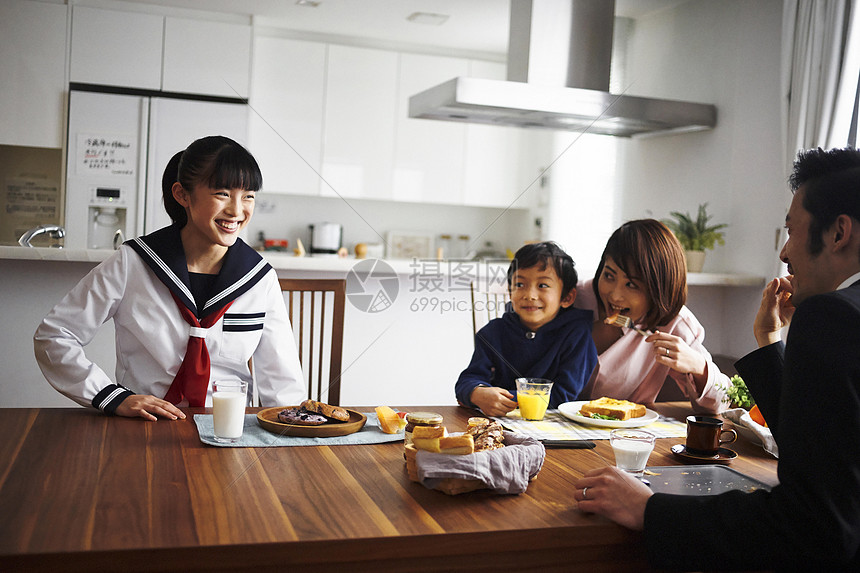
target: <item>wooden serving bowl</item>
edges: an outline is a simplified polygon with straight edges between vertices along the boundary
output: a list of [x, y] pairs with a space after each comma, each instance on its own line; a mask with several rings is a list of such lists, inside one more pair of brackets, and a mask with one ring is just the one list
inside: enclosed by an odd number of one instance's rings
[[357, 432], [362, 429], [367, 420], [366, 415], [354, 410], [346, 409], [350, 416], [349, 420], [344, 422], [330, 421], [324, 424], [316, 426], [290, 424], [278, 421], [278, 413], [287, 408], [298, 407], [296, 406], [282, 406], [263, 409], [257, 413], [257, 420], [259, 425], [266, 430], [278, 435], [287, 436], [314, 437], [326, 437], [343, 436]]

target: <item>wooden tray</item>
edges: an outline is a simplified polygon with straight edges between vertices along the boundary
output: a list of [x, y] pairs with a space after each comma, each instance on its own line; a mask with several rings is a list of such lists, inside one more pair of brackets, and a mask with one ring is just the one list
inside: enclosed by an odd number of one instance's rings
[[279, 435], [288, 436], [313, 437], [325, 437], [342, 436], [358, 432], [365, 425], [367, 418], [364, 414], [350, 409], [346, 409], [350, 416], [349, 420], [345, 422], [330, 422], [317, 426], [298, 425], [283, 423], [278, 420], [278, 413], [286, 408], [296, 407], [298, 406], [282, 406], [263, 409], [257, 413], [257, 420], [260, 426], [268, 431]]

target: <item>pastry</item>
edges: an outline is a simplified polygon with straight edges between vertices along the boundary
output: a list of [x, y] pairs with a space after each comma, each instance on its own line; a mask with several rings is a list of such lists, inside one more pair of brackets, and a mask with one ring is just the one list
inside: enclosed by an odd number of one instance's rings
[[312, 400], [305, 400], [300, 406], [306, 411], [315, 413], [337, 421], [349, 421], [349, 413], [343, 408]]
[[278, 412], [278, 421], [284, 423], [297, 425], [316, 426], [324, 424], [329, 420], [324, 416], [306, 411], [300, 408], [288, 408]]

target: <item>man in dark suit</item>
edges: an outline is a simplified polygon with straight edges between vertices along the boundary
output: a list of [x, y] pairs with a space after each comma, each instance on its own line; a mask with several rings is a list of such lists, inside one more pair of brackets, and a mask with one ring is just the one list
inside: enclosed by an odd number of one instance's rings
[[[772, 280], [765, 288], [753, 328], [759, 348], [743, 358], [735, 365], [749, 387], [779, 446], [778, 485], [771, 490], [748, 493], [734, 491], [715, 496], [683, 496], [651, 493], [647, 486], [612, 467], [589, 473], [577, 482], [575, 496], [581, 510], [601, 514], [627, 527], [644, 531], [650, 562], [661, 569], [752, 569], [860, 571], [860, 151], [852, 149], [815, 150], [799, 153], [790, 182], [794, 196], [785, 221], [789, 237], [779, 256], [788, 266], [790, 276]], [[785, 344], [780, 340], [780, 329], [791, 324]]]

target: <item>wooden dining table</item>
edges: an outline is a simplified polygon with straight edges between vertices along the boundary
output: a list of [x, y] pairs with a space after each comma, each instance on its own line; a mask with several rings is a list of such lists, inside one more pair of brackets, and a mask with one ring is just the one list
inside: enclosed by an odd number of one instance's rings
[[[642, 534], [621, 527], [602, 517], [581, 512], [573, 500], [574, 481], [591, 469], [615, 463], [608, 440], [598, 440], [594, 449], [547, 449], [543, 468], [522, 495], [502, 495], [480, 491], [451, 496], [410, 481], [405, 468], [402, 442], [362, 445], [249, 448], [215, 447], [201, 443], [192, 415], [212, 410], [188, 408], [186, 420], [156, 422], [107, 416], [85, 408], [0, 409], [0, 571], [283, 571], [425, 571], [544, 570], [632, 571], [648, 569]], [[730, 467], [771, 486], [777, 483], [775, 459], [757, 446], [740, 438], [732, 447], [739, 454]], [[401, 408], [442, 413], [449, 432], [464, 430], [472, 409], [444, 407]], [[659, 439], [648, 466], [683, 465], [669, 449], [684, 438]], [[690, 412], [689, 403], [660, 403], [648, 406], [680, 421]]]

